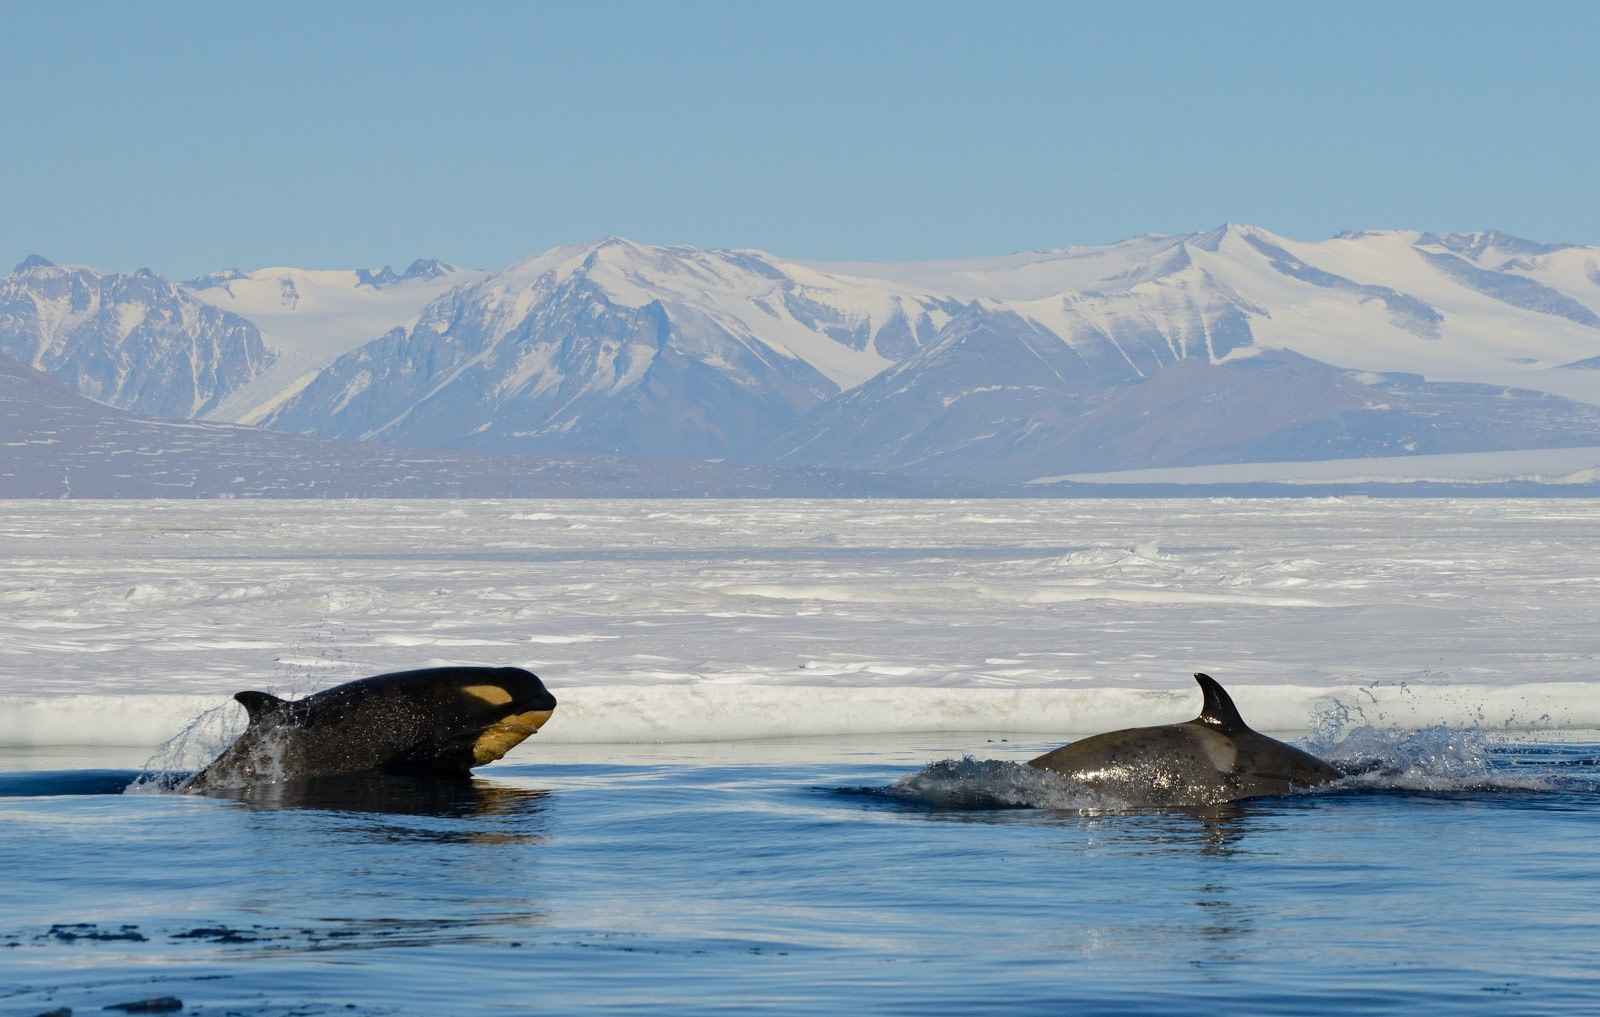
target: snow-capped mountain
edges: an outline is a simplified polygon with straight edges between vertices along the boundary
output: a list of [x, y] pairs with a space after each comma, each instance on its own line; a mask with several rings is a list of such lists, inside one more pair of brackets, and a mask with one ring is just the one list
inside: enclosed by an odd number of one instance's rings
[[34, 255], [0, 281], [0, 349], [98, 401], [142, 414], [170, 418], [254, 422], [339, 356], [398, 326], [413, 322], [427, 304], [452, 287], [485, 274], [421, 259], [402, 274], [389, 268], [324, 271], [289, 268], [222, 271], [183, 283], [172, 283], [147, 270], [108, 274], [84, 267], [60, 267]]
[[453, 291], [429, 307], [413, 328], [399, 329], [341, 358], [263, 422], [270, 427], [351, 439], [494, 449], [573, 449], [659, 456], [722, 457], [748, 449], [847, 387], [853, 387], [929, 341], [960, 307], [952, 301], [839, 278], [755, 253], [647, 247], [610, 237], [596, 244], [561, 247]]
[[[1588, 403], [1600, 403], [1600, 373], [1572, 366], [1600, 354], [1600, 279], [1594, 249], [1537, 244], [1497, 234], [1352, 233], [1310, 245], [1232, 224], [1210, 232], [958, 262], [891, 265], [790, 263], [761, 253], [648, 247], [619, 240], [559, 248], [449, 292], [416, 322], [344, 356], [264, 421], [268, 426], [350, 439], [501, 449], [578, 449], [902, 470], [1017, 480], [1071, 470], [1225, 461], [1265, 454], [1294, 458], [1583, 444], [1596, 436]], [[1181, 409], [1186, 384], [1225, 404], [1226, 413]], [[1190, 361], [1180, 375], [1155, 383], [1171, 366]], [[1245, 359], [1279, 352], [1244, 369]]]
[[182, 283], [182, 288], [197, 300], [247, 319], [257, 326], [276, 359], [251, 382], [235, 388], [205, 416], [212, 419], [254, 424], [340, 356], [398, 327], [414, 324], [424, 307], [455, 286], [481, 279], [484, 274], [433, 260], [418, 259], [402, 274], [385, 265], [381, 270], [312, 270], [284, 268], [221, 271]]
[[[164, 407], [168, 415], [255, 422], [300, 434], [392, 444], [514, 451], [573, 451], [911, 472], [1011, 483], [1075, 472], [1228, 463], [1600, 445], [1600, 248], [1535, 243], [1496, 233], [1354, 232], [1307, 244], [1232, 223], [1211, 231], [963, 261], [878, 265], [787, 261], [759, 252], [645, 246], [618, 239], [560, 247], [487, 275], [421, 261], [405, 273], [279, 269], [214, 274], [174, 287], [138, 273], [137, 279], [260, 331], [261, 355], [226, 349], [184, 332], [198, 377], [217, 378], [208, 395]], [[11, 335], [7, 349], [94, 395], [144, 362], [104, 324], [83, 334], [114, 338], [56, 349], [79, 326], [66, 297], [38, 300], [35, 264], [4, 280]], [[136, 320], [140, 310], [101, 296], [96, 320]], [[95, 357], [122, 356], [126, 371], [109, 373]]]
[[0, 349], [102, 403], [156, 416], [190, 418], [212, 412], [222, 399], [265, 371], [275, 356], [251, 321], [200, 302], [189, 293], [146, 270], [108, 275], [88, 268], [57, 266], [35, 255], [0, 280]]
[[1251, 226], [1231, 224], [1208, 232], [1179, 236], [1146, 236], [1101, 248], [1072, 248], [956, 263], [837, 266], [915, 289], [1018, 312], [1077, 346], [1083, 333], [1119, 337], [1131, 322], [1106, 319], [1133, 316], [1166, 335], [1194, 318], [1187, 311], [1198, 290], [1245, 310], [1253, 345], [1288, 349], [1343, 367], [1370, 371], [1419, 373], [1432, 380], [1471, 381], [1549, 390], [1565, 383], [1542, 373], [1594, 354], [1600, 315], [1600, 248], [1539, 244], [1495, 233], [1431, 234], [1408, 231], [1360, 231], [1309, 244], [1290, 240]]
[[1394, 232], [1349, 234], [1317, 244], [1296, 244], [1250, 226], [1175, 238], [1143, 238], [1100, 251], [1049, 252], [990, 265], [899, 267], [895, 278], [923, 287], [1003, 294], [980, 297], [933, 342], [886, 372], [816, 411], [761, 450], [768, 461], [906, 470], [1017, 481], [1073, 471], [1251, 461], [1376, 456], [1585, 445], [1600, 437], [1600, 372], [1581, 369], [1600, 347], [1600, 275], [1597, 249], [1538, 245], [1497, 234], [1439, 235]]

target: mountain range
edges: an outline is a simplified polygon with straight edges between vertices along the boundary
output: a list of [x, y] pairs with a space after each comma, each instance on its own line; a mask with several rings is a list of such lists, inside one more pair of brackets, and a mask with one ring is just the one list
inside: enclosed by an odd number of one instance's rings
[[944, 478], [1004, 486], [1067, 474], [1277, 460], [1302, 461], [1600, 445], [1600, 248], [1532, 242], [1496, 233], [1353, 232], [1308, 244], [1232, 223], [1200, 233], [960, 261], [892, 264], [798, 262], [759, 252], [647, 246], [616, 238], [560, 247], [491, 273], [420, 260], [404, 271], [270, 269], [222, 272], [175, 284], [144, 270], [114, 275], [30, 258], [0, 281], [0, 351], [103, 404], [147, 417], [240, 424], [349, 443], [500, 453], [581, 454]]

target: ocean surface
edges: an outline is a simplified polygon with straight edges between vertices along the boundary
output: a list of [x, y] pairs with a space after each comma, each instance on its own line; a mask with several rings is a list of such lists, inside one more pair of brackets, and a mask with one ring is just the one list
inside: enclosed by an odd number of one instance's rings
[[87, 1011], [164, 998], [192, 1013], [249, 1015], [573, 1013], [1128, 1014], [1567, 1014], [1594, 1012], [1600, 989], [1600, 872], [1593, 834], [1600, 820], [1600, 744], [1495, 744], [1475, 734], [1439, 733], [1368, 748], [1369, 776], [1321, 792], [1205, 810], [1125, 812], [1065, 807], [1012, 760], [1047, 746], [996, 744], [997, 755], [939, 759], [940, 745], [826, 740], [666, 747], [586, 746], [559, 762], [492, 765], [467, 782], [367, 778], [223, 798], [113, 793], [137, 773], [112, 767], [0, 772], [0, 916], [0, 1015]]
[[[988, 1014], [1310, 1013], [1565, 1014], [1600, 1011], [1600, 679], [1599, 503], [1559, 501], [1192, 500], [1166, 502], [0, 503], [0, 1016], [127, 1011], [255, 1015], [553, 1013]], [[230, 693], [249, 687], [295, 695], [371, 673], [441, 663], [517, 664], [537, 671], [562, 702], [544, 731], [469, 781], [357, 779], [209, 797], [163, 793], [150, 776], [204, 765], [243, 725]], [[1202, 810], [1144, 811], [1086, 797], [1021, 762], [1084, 733], [1194, 717], [1196, 669], [1223, 680], [1248, 721], [1327, 757], [1352, 776], [1317, 792]]]

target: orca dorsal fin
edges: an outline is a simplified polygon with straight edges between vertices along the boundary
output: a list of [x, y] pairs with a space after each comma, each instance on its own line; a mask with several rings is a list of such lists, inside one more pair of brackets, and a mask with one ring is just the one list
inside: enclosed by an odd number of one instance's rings
[[289, 705], [286, 701], [270, 694], [258, 691], [243, 691], [235, 694], [233, 698], [246, 708], [250, 723], [253, 724], [285, 708]]
[[1214, 679], [1204, 673], [1195, 673], [1194, 678], [1203, 690], [1204, 698], [1203, 708], [1197, 720], [1224, 733], [1230, 733], [1242, 730], [1249, 730], [1230, 697], [1220, 684]]

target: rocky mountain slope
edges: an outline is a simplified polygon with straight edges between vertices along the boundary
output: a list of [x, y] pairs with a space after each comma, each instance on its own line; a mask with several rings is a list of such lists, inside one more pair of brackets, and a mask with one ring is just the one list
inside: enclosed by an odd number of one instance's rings
[[151, 415], [178, 418], [200, 417], [265, 370], [275, 357], [256, 326], [247, 319], [207, 305], [183, 289], [145, 270], [111, 275], [80, 267], [60, 267], [34, 256], [0, 279], [0, 350], [51, 375], [81, 393], [109, 405]]
[[987, 493], [980, 485], [824, 470], [740, 466], [692, 461], [653, 460], [579, 453], [499, 453], [351, 443], [286, 434], [253, 427], [210, 422], [182, 422], [144, 417], [98, 403], [0, 352], [0, 498], [212, 498], [225, 497], [364, 498], [472, 497], [476, 498], [868, 496], [955, 496]]

